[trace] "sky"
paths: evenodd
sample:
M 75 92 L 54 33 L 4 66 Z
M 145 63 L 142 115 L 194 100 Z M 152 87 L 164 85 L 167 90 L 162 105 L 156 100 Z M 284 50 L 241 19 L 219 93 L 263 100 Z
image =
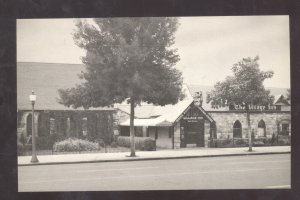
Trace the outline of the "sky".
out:
M 213 86 L 216 82 L 224 80 L 226 76 L 232 75 L 231 67 L 243 58 L 259 56 L 260 69 L 264 71 L 273 70 L 274 74 L 273 78 L 265 80 L 264 85 L 268 87 L 290 88 L 290 65 L 289 16 L 219 16 L 217 17 L 179 17 L 180 26 L 175 34 L 175 41 L 174 48 L 177 48 L 180 60 L 175 67 L 181 71 L 184 79 L 184 83 L 189 84 L 206 85 Z M 36 62 L 59 63 L 81 63 L 81 57 L 85 55 L 85 51 L 76 46 L 73 40 L 72 35 L 75 29 L 75 19 L 17 19 L 17 62 Z

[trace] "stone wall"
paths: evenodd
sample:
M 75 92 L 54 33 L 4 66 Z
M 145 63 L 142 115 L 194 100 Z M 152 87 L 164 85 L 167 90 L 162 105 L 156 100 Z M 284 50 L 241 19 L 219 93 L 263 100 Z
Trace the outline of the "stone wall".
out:
M 226 138 L 229 136 L 231 139 L 233 135 L 233 125 L 237 119 L 242 125 L 242 137 L 245 138 L 247 137 L 247 117 L 245 112 L 208 112 L 213 119 L 214 119 L 216 123 L 217 133 L 217 138 Z M 278 134 L 278 128 L 280 129 L 282 122 L 290 122 L 291 118 L 291 112 L 250 112 L 250 119 L 251 129 L 253 129 L 255 134 L 257 134 L 258 124 L 262 119 L 265 123 L 266 127 L 266 137 L 272 137 L 272 134 Z

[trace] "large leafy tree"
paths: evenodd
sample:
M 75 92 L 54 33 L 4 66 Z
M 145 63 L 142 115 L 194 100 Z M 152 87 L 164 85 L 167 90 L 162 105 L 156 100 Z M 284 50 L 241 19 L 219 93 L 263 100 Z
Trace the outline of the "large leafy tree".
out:
M 250 120 L 249 105 L 265 105 L 272 104 L 274 100 L 274 96 L 270 95 L 270 91 L 265 89 L 263 84 L 264 80 L 273 77 L 273 71 L 260 71 L 258 62 L 259 58 L 257 55 L 255 58 L 244 58 L 240 61 L 233 65 L 232 70 L 234 76 L 227 76 L 225 80 L 221 82 L 217 82 L 214 88 L 208 96 L 207 100 L 211 102 L 212 106 L 225 106 L 244 105 L 246 109 L 247 113 L 248 134 L 249 142 L 249 151 L 252 151 L 251 131 Z
M 134 107 L 142 101 L 158 105 L 175 104 L 182 95 L 182 81 L 181 72 L 173 67 L 179 60 L 179 56 L 176 49 L 171 47 L 174 43 L 174 36 L 179 24 L 177 18 L 163 18 L 108 18 L 94 19 L 92 24 L 85 20 L 81 20 L 77 21 L 74 36 L 75 43 L 80 47 L 86 50 L 86 55 L 82 60 L 86 67 L 85 71 L 81 73 L 79 77 L 83 80 L 82 84 L 66 90 L 60 89 L 59 91 L 61 103 L 67 106 L 72 106 L 75 108 L 83 106 L 85 108 L 107 106 L 127 100 L 131 107 L 130 118 L 131 156 L 135 156 L 134 137 Z

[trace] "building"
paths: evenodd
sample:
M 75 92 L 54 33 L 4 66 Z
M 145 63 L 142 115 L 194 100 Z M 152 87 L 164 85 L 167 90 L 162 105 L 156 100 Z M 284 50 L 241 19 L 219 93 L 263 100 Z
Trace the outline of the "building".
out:
M 75 137 L 91 139 L 100 138 L 112 140 L 114 135 L 129 136 L 129 116 L 130 108 L 128 104 L 119 104 L 109 108 L 94 108 L 86 110 L 82 108 L 74 109 L 63 106 L 57 102 L 59 88 L 70 88 L 81 82 L 77 75 L 84 69 L 84 65 L 77 64 L 40 63 L 24 62 L 19 62 L 17 65 L 17 95 L 18 117 L 18 136 L 22 134 L 26 137 L 30 137 L 32 129 L 31 123 L 31 104 L 28 97 L 33 89 L 38 97 L 35 106 L 35 123 L 34 127 L 39 138 L 46 138 L 55 135 L 61 137 Z M 136 136 L 147 136 L 155 139 L 158 148 L 165 148 L 174 149 L 192 146 L 205 147 L 209 147 L 209 141 L 212 139 L 247 138 L 247 127 L 246 112 L 241 105 L 230 107 L 229 106 L 221 107 L 213 106 L 205 101 L 207 92 L 213 88 L 209 87 L 190 85 L 184 85 L 183 90 L 186 95 L 186 98 L 174 105 L 158 106 L 143 103 L 135 108 L 135 124 Z M 273 134 L 278 135 L 291 135 L 291 120 L 290 103 L 282 94 L 283 90 L 275 92 L 271 88 L 271 93 L 276 96 L 274 105 L 262 107 L 256 106 L 252 106 L 250 111 L 251 128 L 256 138 L 262 137 L 271 138 Z
M 135 130 L 137 136 L 141 136 L 154 138 L 156 141 L 156 146 L 160 148 L 176 148 L 185 147 L 191 144 L 201 147 L 207 146 L 208 138 L 214 129 L 215 122 L 209 114 L 199 106 L 195 104 L 194 99 L 186 86 L 183 88 L 186 98 L 174 105 L 158 106 L 154 106 L 145 104 L 135 108 L 136 118 L 134 121 Z M 129 136 L 129 118 L 128 120 L 120 124 L 120 131 L 122 136 Z M 129 105 L 118 105 L 117 108 L 125 112 L 129 113 Z
M 190 146 L 209 147 L 209 141 L 212 139 L 244 139 L 248 138 L 247 114 L 244 107 L 240 105 L 223 107 L 213 106 L 204 100 L 209 89 L 207 88 L 199 88 L 192 86 L 185 86 L 184 90 L 186 94 L 186 99 L 174 105 L 162 106 L 155 106 L 146 104 L 136 107 L 135 112 L 135 126 L 137 136 L 149 136 L 156 140 L 157 147 L 162 148 L 180 148 Z M 251 130 L 255 138 L 272 138 L 272 135 L 291 135 L 291 121 L 290 102 L 285 99 L 284 95 L 280 94 L 275 99 L 274 105 L 264 106 L 250 106 L 250 122 Z M 121 124 L 121 135 L 129 136 L 129 119 Z M 129 105 L 119 105 L 117 108 L 123 111 L 129 113 Z M 199 92 L 202 89 L 207 92 Z M 191 96 L 193 90 L 195 95 Z
M 112 140 L 115 126 L 114 125 L 114 118 L 115 112 L 113 108 L 95 108 L 86 110 L 82 108 L 75 109 L 66 107 L 58 103 L 57 98 L 59 97 L 57 90 L 60 88 L 68 88 L 72 87 L 80 81 L 77 76 L 83 68 L 83 65 L 73 64 L 42 63 L 20 62 L 17 65 L 17 119 L 18 135 L 19 139 L 22 134 L 24 138 L 29 138 L 32 132 L 32 125 L 31 121 L 33 117 L 31 111 L 32 107 L 28 97 L 33 89 L 37 96 L 37 100 L 35 104 L 35 111 L 34 116 L 35 122 L 34 127 L 36 135 L 41 139 L 42 138 L 49 139 L 50 136 L 61 138 L 72 137 L 93 139 L 102 138 L 108 140 Z

